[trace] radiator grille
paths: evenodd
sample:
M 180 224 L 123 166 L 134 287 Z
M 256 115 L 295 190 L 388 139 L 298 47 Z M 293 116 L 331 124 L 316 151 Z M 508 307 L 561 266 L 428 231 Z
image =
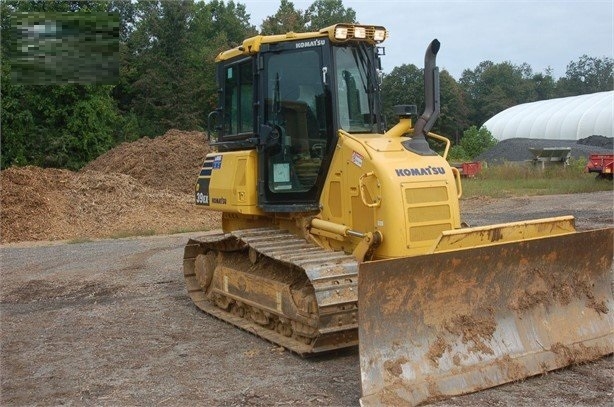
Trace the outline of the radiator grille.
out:
M 409 247 L 430 245 L 435 239 L 439 237 L 442 231 L 452 229 L 452 216 L 447 186 L 443 183 L 429 183 L 425 185 L 417 184 L 412 184 L 404 187 L 405 206 L 405 214 L 408 226 L 407 233 L 407 242 Z

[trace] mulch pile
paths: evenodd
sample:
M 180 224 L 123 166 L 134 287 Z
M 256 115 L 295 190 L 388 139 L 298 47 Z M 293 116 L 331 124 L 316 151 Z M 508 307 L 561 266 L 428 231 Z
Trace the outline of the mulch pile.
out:
M 201 164 L 209 148 L 202 133 L 171 130 L 163 136 L 155 139 L 144 138 L 131 143 L 121 144 L 89 164 L 78 172 L 56 169 L 44 169 L 37 167 L 12 167 L 0 172 L 0 243 L 25 241 L 80 239 L 126 236 L 136 234 L 171 233 L 195 230 L 206 230 L 218 227 L 220 214 L 201 210 L 193 205 L 193 187 Z
M 118 173 L 128 175 L 139 181 L 144 185 L 155 189 L 189 193 L 193 191 L 197 176 L 205 156 L 210 150 L 203 133 L 199 132 L 185 132 L 173 129 L 168 131 L 165 135 L 152 139 L 145 137 L 130 143 L 123 143 L 99 157 L 84 167 L 81 171 L 96 171 L 106 173 Z

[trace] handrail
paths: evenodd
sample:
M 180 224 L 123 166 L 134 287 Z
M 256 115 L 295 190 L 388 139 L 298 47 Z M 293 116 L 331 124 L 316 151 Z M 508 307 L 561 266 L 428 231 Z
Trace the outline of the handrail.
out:
M 462 189 L 461 176 L 460 172 L 457 168 L 453 167 L 451 167 L 451 169 L 454 175 L 455 181 L 457 187 L 458 193 L 457 197 L 460 199 L 462 195 Z
M 446 145 L 442 158 L 447 159 L 447 157 L 451 144 L 450 140 L 447 138 L 443 136 L 430 132 L 428 132 L 427 135 L 432 138 L 445 143 Z
M 365 191 L 366 187 L 363 181 L 366 178 L 371 177 L 375 177 L 377 181 L 377 177 L 373 171 L 360 175 L 358 182 L 359 182 L 359 187 L 360 195 L 362 202 L 365 206 L 369 208 L 378 207 L 381 205 L 381 197 L 376 197 L 375 201 L 371 203 L 368 203 L 365 196 Z

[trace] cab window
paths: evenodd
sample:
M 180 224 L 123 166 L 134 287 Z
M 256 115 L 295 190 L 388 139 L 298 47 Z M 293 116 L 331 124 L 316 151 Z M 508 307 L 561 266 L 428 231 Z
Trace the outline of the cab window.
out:
M 252 61 L 250 60 L 244 62 L 227 66 L 224 71 L 224 101 L 223 105 L 224 119 L 222 141 L 230 139 L 244 138 L 253 133 L 254 125 L 253 119 L 254 115 L 253 108 L 253 74 Z

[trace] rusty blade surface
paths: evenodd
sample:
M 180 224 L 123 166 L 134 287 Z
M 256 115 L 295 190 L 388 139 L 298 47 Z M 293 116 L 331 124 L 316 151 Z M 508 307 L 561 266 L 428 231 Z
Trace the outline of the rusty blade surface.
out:
M 580 362 L 596 359 L 614 351 L 614 301 L 612 295 L 613 228 L 452 252 L 360 264 L 359 272 L 359 340 L 362 392 L 361 405 L 413 405 L 483 389 Z

